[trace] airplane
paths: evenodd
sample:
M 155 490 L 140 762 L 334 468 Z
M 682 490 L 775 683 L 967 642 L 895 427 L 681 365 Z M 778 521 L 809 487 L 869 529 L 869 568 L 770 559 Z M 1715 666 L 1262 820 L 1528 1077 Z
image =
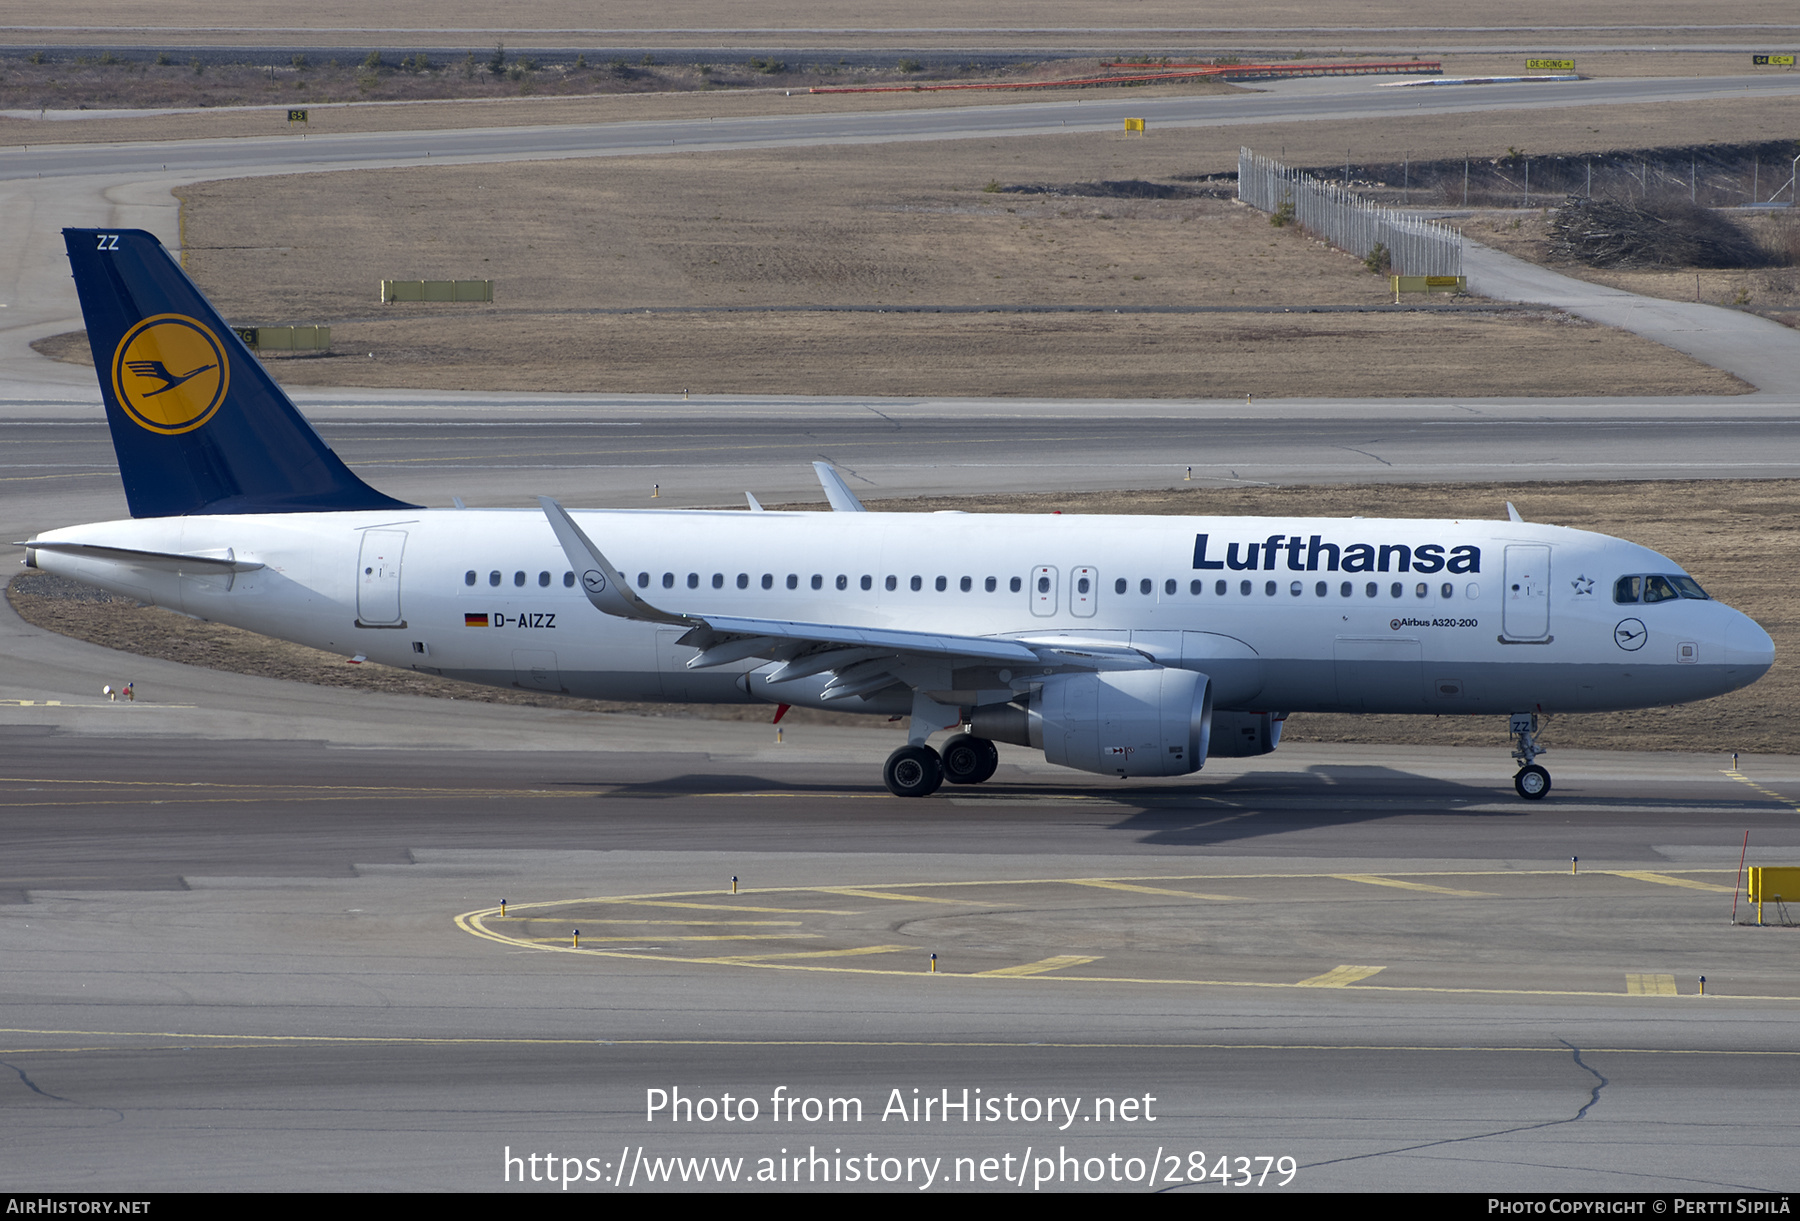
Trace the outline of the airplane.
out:
M 591 510 L 426 508 L 389 497 L 364 483 L 334 454 L 151 233 L 133 230 L 64 230 L 132 519 L 46 531 L 26 542 L 26 564 L 184 613 L 350 656 L 482 684 L 605 699 L 792 705 L 909 718 L 908 740 L 884 764 L 885 786 L 901 798 L 989 780 L 998 764 L 997 742 L 1031 748 L 1058 766 L 1122 778 L 1188 776 L 1214 757 L 1252 757 L 1275 750 L 1290 712 L 1507 715 L 1519 796 L 1541 800 L 1552 786 L 1539 737 L 1544 715 L 1643 708 L 1708 698 L 1751 684 L 1773 665 L 1773 641 L 1751 618 L 1713 599 L 1673 560 L 1620 538 L 1524 521 L 1509 503 L 1506 521 L 869 513 L 831 467 L 816 464 L 832 513 L 752 511 Z

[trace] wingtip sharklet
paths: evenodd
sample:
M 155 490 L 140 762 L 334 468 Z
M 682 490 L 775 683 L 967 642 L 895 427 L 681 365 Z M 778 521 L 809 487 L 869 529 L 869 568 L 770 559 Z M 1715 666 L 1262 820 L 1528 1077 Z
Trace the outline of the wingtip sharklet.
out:
M 698 625 L 696 620 L 665 612 L 651 605 L 630 589 L 625 579 L 559 503 L 548 496 L 537 498 L 550 525 L 571 564 L 580 574 L 581 587 L 591 604 L 604 613 L 618 617 L 693 627 Z
M 833 512 L 867 512 L 865 507 L 831 465 L 823 461 L 816 461 L 812 465 Z

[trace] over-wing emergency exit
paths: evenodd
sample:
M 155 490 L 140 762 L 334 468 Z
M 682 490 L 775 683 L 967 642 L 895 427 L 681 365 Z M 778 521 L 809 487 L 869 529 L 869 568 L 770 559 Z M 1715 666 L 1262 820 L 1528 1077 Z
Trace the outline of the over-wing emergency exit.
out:
M 1288 713 L 1315 711 L 1506 716 L 1515 747 L 1517 791 L 1529 799 L 1549 792 L 1538 735 L 1544 714 L 1643 708 L 1706 698 L 1753 683 L 1774 661 L 1771 638 L 1662 555 L 1617 538 L 1516 520 L 1209 518 L 869 513 L 829 467 L 820 474 L 834 512 L 571 511 L 546 498 L 538 510 L 425 509 L 377 493 L 338 460 L 150 233 L 133 230 L 64 230 L 133 519 L 47 531 L 26 543 L 29 564 L 177 610 L 343 654 L 474 682 L 606 699 L 785 704 L 910 717 L 909 741 L 887 760 L 883 780 L 901 797 L 991 778 L 1000 741 L 1040 751 L 1050 763 L 1122 778 L 1193 774 L 1210 758 L 1273 751 Z

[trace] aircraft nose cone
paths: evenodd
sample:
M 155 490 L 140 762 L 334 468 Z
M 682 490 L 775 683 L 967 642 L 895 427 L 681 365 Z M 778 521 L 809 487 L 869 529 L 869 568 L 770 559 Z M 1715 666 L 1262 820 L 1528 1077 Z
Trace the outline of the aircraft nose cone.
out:
M 1772 639 L 1762 627 L 1747 616 L 1737 613 L 1727 628 L 1725 642 L 1726 664 L 1732 667 L 1743 667 L 1759 676 L 1772 666 L 1774 659 L 1774 647 Z

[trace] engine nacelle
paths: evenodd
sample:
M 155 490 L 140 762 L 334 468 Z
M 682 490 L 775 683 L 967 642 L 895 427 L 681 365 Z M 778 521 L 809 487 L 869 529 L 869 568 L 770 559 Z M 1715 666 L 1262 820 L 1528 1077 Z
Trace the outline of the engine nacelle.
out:
M 1221 712 L 1213 714 L 1209 757 L 1252 757 L 1270 753 L 1278 747 L 1286 714 L 1266 712 Z
M 1153 669 L 1053 676 L 1019 702 L 978 707 L 971 713 L 971 727 L 976 736 L 1042 749 L 1048 762 L 1089 772 L 1130 777 L 1181 775 L 1199 770 L 1208 754 L 1212 714 L 1211 683 L 1205 674 L 1159 666 Z

